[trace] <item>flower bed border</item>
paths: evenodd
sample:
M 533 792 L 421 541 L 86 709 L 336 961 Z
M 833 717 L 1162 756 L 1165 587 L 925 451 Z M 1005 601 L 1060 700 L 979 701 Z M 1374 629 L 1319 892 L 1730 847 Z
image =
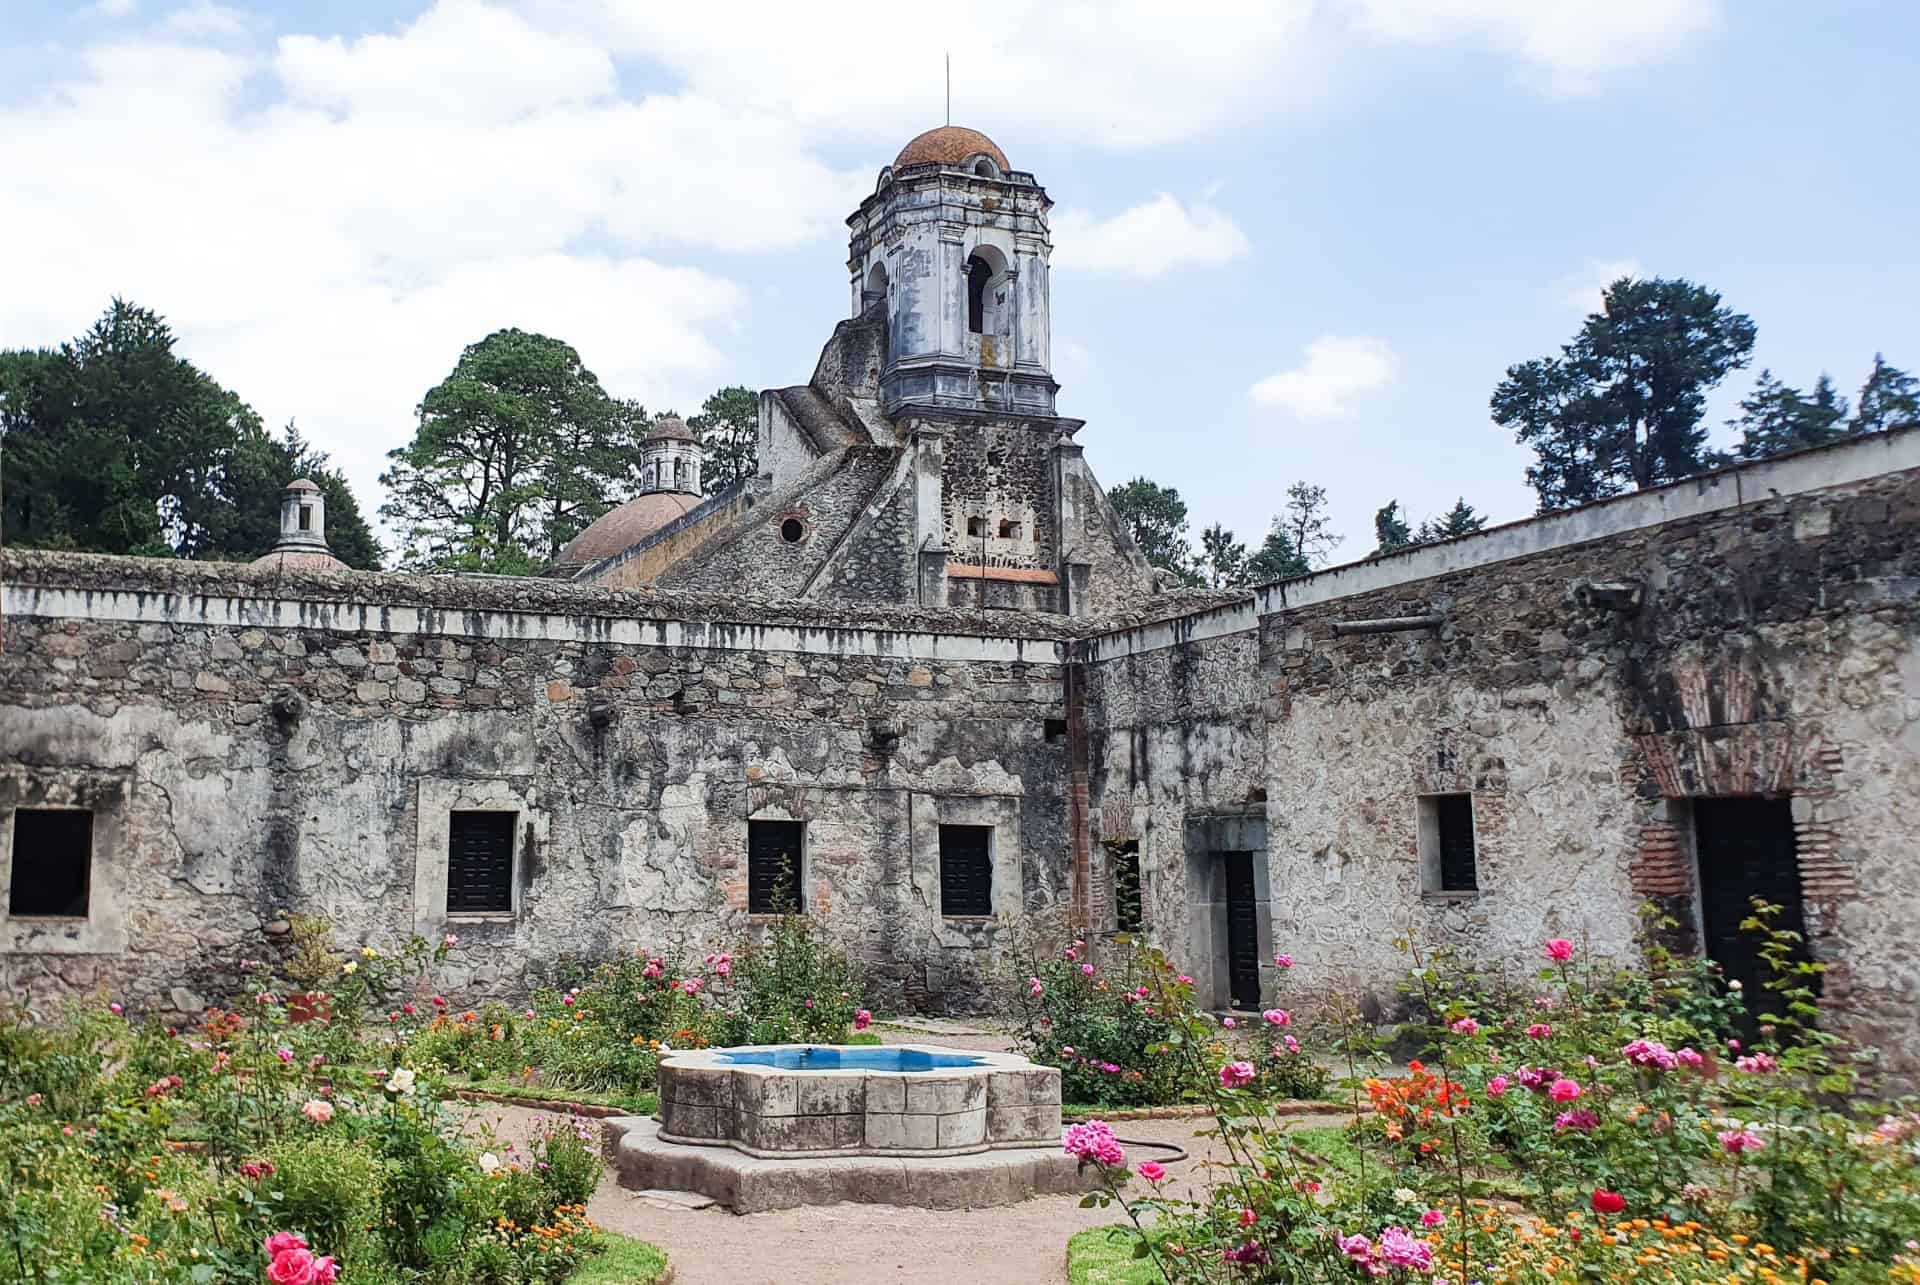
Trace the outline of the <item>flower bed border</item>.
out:
M 1075 1122 L 1096 1118 L 1108 1121 L 1160 1119 L 1186 1119 L 1208 1117 L 1214 1113 L 1214 1108 L 1204 1104 L 1176 1104 L 1163 1106 L 1102 1108 L 1068 1103 L 1062 1109 L 1063 1119 Z M 1341 1115 L 1354 1116 L 1355 1110 L 1351 1103 L 1326 1100 L 1285 1099 L 1268 1104 L 1265 1109 L 1271 1114 L 1279 1116 Z M 1357 1114 L 1368 1115 L 1373 1114 L 1371 1106 L 1362 1106 Z

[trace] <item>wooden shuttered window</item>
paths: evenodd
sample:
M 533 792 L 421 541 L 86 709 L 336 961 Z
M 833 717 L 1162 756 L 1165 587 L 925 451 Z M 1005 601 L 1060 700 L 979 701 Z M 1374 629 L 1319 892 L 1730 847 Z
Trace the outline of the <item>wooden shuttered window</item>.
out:
M 1440 891 L 1476 891 L 1478 886 L 1472 801 L 1471 794 L 1462 793 L 1434 796 L 1439 844 Z
M 512 905 L 514 836 L 519 813 L 507 811 L 455 811 L 450 814 L 447 907 L 449 913 L 511 912 Z
M 803 913 L 804 909 L 802 873 L 804 826 L 799 821 L 749 820 L 748 882 L 748 911 L 753 914 Z
M 940 867 L 941 913 L 947 916 L 987 916 L 992 914 L 992 892 L 991 827 L 974 825 L 941 825 L 940 830 Z

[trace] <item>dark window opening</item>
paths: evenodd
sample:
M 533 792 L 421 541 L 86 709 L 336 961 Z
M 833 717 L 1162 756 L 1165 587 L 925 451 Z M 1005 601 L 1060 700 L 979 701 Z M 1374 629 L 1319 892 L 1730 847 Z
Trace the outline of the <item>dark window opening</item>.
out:
M 1116 929 L 1121 932 L 1139 932 L 1143 923 L 1142 896 L 1139 845 L 1137 840 L 1130 840 L 1110 849 L 1112 864 L 1112 879 Z
M 1261 991 L 1259 971 L 1258 914 L 1252 852 L 1228 852 L 1222 853 L 1227 933 L 1226 941 L 1230 1004 L 1235 1009 L 1249 1011 L 1260 1009 Z
M 969 516 L 967 520 L 967 533 L 969 537 L 984 537 L 986 532 L 985 519 L 979 516 Z
M 1805 913 L 1790 800 L 1786 798 L 1735 797 L 1692 800 L 1700 885 L 1701 918 L 1706 954 L 1719 965 L 1726 980 L 1740 982 L 1746 1009 L 1742 1030 L 1749 1040 L 1756 1034 L 1761 1014 L 1778 1010 L 1784 1001 L 1766 987 L 1774 975 L 1762 952 L 1763 935 L 1740 927 L 1753 915 L 1755 898 L 1782 908 L 1779 914 L 1766 921 L 1768 929 L 1798 934 L 1787 961 L 1791 965 L 1811 960 L 1805 944 Z M 1795 977 L 1794 985 L 1809 984 L 1818 992 L 1819 977 L 1804 980 Z
M 312 513 L 312 505 L 300 505 L 298 519 L 298 530 L 306 531 L 311 529 Z
M 495 913 L 512 911 L 513 852 L 518 813 L 509 811 L 453 811 L 449 818 L 449 846 L 447 909 L 449 913 Z
M 992 178 L 994 174 L 992 163 L 984 158 L 976 162 L 974 171 L 977 177 Z
M 687 475 L 687 465 L 685 460 L 676 460 L 674 465 L 676 486 L 684 486 Z
M 789 517 L 782 522 L 780 529 L 781 538 L 787 543 L 794 544 L 800 542 L 805 533 L 804 524 L 797 518 Z
M 991 826 L 967 825 L 942 825 L 939 830 L 941 913 L 946 916 L 989 916 L 992 912 Z
M 986 288 L 993 275 L 993 269 L 982 257 L 976 255 L 970 257 L 967 264 L 968 294 L 968 328 L 971 333 L 982 333 L 983 327 Z
M 1474 826 L 1471 794 L 1461 793 L 1431 796 L 1437 842 L 1437 890 L 1445 892 L 1469 892 L 1478 890 Z
M 748 911 L 753 914 L 786 914 L 804 912 L 802 893 L 803 824 L 797 821 L 750 820 L 748 843 Z
M 1002 520 L 999 527 L 999 538 L 1004 539 L 1019 539 L 1021 535 L 1021 527 L 1019 523 L 1009 520 Z
M 21 809 L 14 812 L 11 874 L 8 909 L 9 915 L 84 918 L 88 915 L 93 813 L 82 809 Z
M 1045 738 L 1049 743 L 1064 740 L 1067 734 L 1067 723 L 1066 719 L 1049 718 L 1044 720 L 1044 732 Z

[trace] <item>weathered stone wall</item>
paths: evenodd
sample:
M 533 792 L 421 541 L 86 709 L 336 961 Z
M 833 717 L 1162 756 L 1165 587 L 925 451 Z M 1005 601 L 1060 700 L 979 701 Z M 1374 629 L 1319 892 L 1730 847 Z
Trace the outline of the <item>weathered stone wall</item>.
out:
M 1835 1027 L 1886 1049 L 1896 1078 L 1920 1077 L 1920 1036 L 1905 1016 L 1920 988 L 1920 959 L 1903 928 L 1920 910 L 1920 844 L 1902 820 L 1920 806 L 1920 658 L 1914 653 L 1920 577 L 1920 459 L 1911 434 L 1822 451 L 1261 590 L 1252 601 L 1075 645 L 1090 670 L 1093 810 L 1101 834 L 1138 836 L 1154 931 L 1178 947 L 1219 953 L 1194 905 L 1208 855 L 1192 851 L 1195 817 L 1255 814 L 1262 818 L 1272 893 L 1270 942 L 1299 960 L 1289 985 L 1360 997 L 1375 1014 L 1392 1016 L 1407 963 L 1392 943 L 1405 936 L 1528 970 L 1545 936 L 1571 936 L 1602 956 L 1633 959 L 1638 908 L 1651 900 L 1678 921 L 1671 944 L 1697 945 L 1698 891 L 1689 808 L 1696 797 L 1791 795 L 1811 948 L 1825 964 Z M 1480 891 L 1437 893 L 1422 879 L 1417 796 L 1472 793 Z M 1336 636 L 1336 622 L 1438 615 L 1438 629 Z M 1191 960 L 1197 978 L 1223 960 Z
M 1050 568 L 1054 565 L 1057 533 L 1057 504 L 1053 475 L 1054 432 L 1022 422 L 959 422 L 949 427 L 945 439 L 943 484 L 945 541 L 953 561 L 1004 568 Z M 969 527 L 975 521 L 984 523 L 984 534 Z
M 0 987 L 40 1005 L 106 988 L 147 1008 L 188 1011 L 231 990 L 233 963 L 266 950 L 285 910 L 328 915 L 343 941 L 384 943 L 454 929 L 468 945 L 458 989 L 471 996 L 515 993 L 564 954 L 598 955 L 745 929 L 747 821 L 754 816 L 807 821 L 803 877 L 807 908 L 869 961 L 881 999 L 939 1010 L 974 1007 L 999 932 L 939 915 L 936 818 L 949 810 L 999 828 L 996 908 L 1041 909 L 1065 897 L 1064 747 L 1043 734 L 1061 708 L 1057 642 L 1008 636 L 1016 622 L 967 623 L 964 637 L 942 613 L 841 614 L 765 605 L 756 624 L 727 624 L 724 603 L 519 582 L 381 576 L 273 578 L 239 569 L 11 553 L 0 564 L 7 613 L 0 685 L 0 812 L 18 804 L 91 802 L 97 809 L 93 899 L 87 921 L 0 919 Z M 514 911 L 506 915 L 445 915 L 445 815 L 459 805 L 520 811 Z

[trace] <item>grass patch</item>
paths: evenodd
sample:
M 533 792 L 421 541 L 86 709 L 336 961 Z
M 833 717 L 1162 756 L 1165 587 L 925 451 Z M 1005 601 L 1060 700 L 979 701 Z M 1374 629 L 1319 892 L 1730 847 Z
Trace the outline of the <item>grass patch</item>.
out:
M 1069 1285 L 1149 1285 L 1163 1279 L 1149 1258 L 1133 1256 L 1139 1235 L 1131 1228 L 1123 1226 L 1089 1228 L 1076 1234 L 1068 1242 L 1067 1256 Z
M 587 1260 L 578 1272 L 568 1278 L 567 1285 L 651 1285 L 665 1275 L 668 1263 L 665 1253 L 650 1243 L 614 1233 L 602 1232 L 605 1249 Z
M 849 1035 L 845 1041 L 846 1045 L 875 1046 L 883 1044 L 882 1038 L 878 1035 L 871 1032 L 857 1032 Z
M 1287 1135 L 1294 1147 L 1314 1159 L 1351 1176 L 1359 1176 L 1362 1170 L 1362 1155 L 1343 1126 L 1295 1129 Z M 1382 1162 L 1375 1160 L 1370 1167 L 1377 1173 L 1383 1172 L 1385 1167 Z
M 456 1079 L 448 1082 L 449 1090 L 471 1090 L 530 1100 L 557 1101 L 618 1108 L 639 1115 L 652 1115 L 658 1108 L 658 1095 L 651 1092 L 632 1094 L 603 1092 L 556 1084 L 529 1084 L 501 1077 L 475 1080 Z

